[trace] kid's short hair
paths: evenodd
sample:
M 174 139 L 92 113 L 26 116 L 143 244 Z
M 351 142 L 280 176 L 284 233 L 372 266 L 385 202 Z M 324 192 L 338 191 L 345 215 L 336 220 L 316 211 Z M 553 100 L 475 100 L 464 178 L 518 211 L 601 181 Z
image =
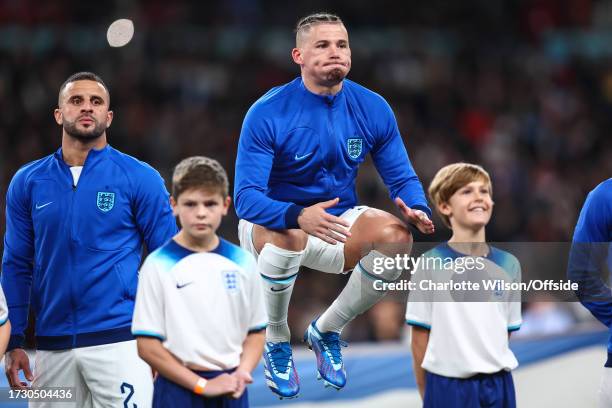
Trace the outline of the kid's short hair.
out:
M 481 166 L 469 163 L 454 163 L 441 168 L 434 177 L 429 187 L 428 192 L 430 200 L 434 205 L 437 212 L 446 226 L 450 228 L 450 221 L 448 217 L 440 213 L 438 209 L 440 204 L 449 202 L 451 196 L 458 190 L 468 184 L 475 181 L 483 181 L 488 185 L 489 191 L 492 195 L 492 185 L 490 177 L 487 171 Z
M 194 156 L 182 160 L 174 169 L 172 180 L 172 195 L 176 201 L 185 190 L 196 188 L 211 190 L 220 193 L 224 199 L 229 195 L 229 183 L 227 173 L 217 160 L 202 156 Z

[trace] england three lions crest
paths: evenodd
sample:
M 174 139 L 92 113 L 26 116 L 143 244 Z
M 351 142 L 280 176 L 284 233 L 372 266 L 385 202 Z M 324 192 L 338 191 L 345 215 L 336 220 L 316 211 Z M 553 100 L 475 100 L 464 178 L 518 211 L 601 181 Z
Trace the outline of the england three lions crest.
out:
M 362 153 L 363 147 L 363 139 L 361 138 L 349 138 L 347 141 L 347 150 L 348 154 L 351 159 L 356 159 L 360 157 Z
M 234 270 L 222 270 L 221 272 L 225 286 L 226 289 L 230 292 L 237 292 L 239 288 L 238 287 L 238 271 Z
M 111 211 L 114 206 L 115 197 L 115 193 L 109 192 L 98 192 L 97 195 L 97 206 L 101 211 L 106 212 Z

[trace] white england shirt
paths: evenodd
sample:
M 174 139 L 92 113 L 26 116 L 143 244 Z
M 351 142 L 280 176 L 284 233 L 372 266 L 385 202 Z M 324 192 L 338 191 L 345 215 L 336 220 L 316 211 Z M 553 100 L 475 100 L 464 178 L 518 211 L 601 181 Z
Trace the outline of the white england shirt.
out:
M 483 271 L 478 270 L 470 275 L 438 268 L 417 268 L 412 279 L 418 287 L 409 294 L 406 315 L 407 324 L 429 329 L 429 340 L 422 365 L 425 370 L 442 376 L 458 378 L 467 378 L 480 373 L 493 373 L 503 370 L 511 370 L 517 367 L 518 363 L 508 344 L 508 333 L 519 329 L 522 322 L 521 314 L 520 291 L 487 290 L 482 287 L 483 281 L 520 282 L 521 269 L 518 260 L 509 253 L 490 246 L 490 253 L 479 260 L 484 266 Z M 465 265 L 465 259 L 473 258 L 457 252 L 445 243 L 424 254 L 424 258 L 460 261 Z M 452 279 L 455 283 L 467 280 L 481 284 L 481 290 L 456 290 L 451 292 L 443 290 L 432 290 L 432 285 L 447 282 Z
M 212 370 L 227 370 L 239 365 L 243 341 L 250 332 L 263 330 L 267 324 L 261 279 L 256 269 L 256 262 L 252 255 L 238 247 L 220 238 L 219 246 L 211 252 L 194 252 L 181 246 L 172 240 L 149 255 L 141 268 L 132 327 L 133 335 L 159 338 L 168 350 L 186 365 L 193 365 Z

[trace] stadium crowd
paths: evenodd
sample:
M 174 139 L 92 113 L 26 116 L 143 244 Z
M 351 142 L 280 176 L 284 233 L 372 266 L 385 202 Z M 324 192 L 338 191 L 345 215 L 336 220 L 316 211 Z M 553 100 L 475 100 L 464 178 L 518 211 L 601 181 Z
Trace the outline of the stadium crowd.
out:
M 348 76 L 385 96 L 393 108 L 413 164 L 425 187 L 438 169 L 449 162 L 466 161 L 482 164 L 493 177 L 495 212 L 486 237 L 491 241 L 569 241 L 585 194 L 612 174 L 612 140 L 608 133 L 612 125 L 612 49 L 602 27 L 612 20 L 612 1 L 522 1 L 509 6 L 483 1 L 462 2 L 461 6 L 435 0 L 405 11 L 401 3 L 356 1 L 333 8 L 334 1 L 324 6 L 342 15 L 350 29 L 354 68 Z M 246 1 L 234 0 L 213 5 L 186 1 L 123 5 L 90 13 L 92 5 L 66 0 L 40 7 L 31 2 L 0 2 L 0 205 L 3 209 L 8 181 L 20 166 L 59 148 L 60 132 L 52 117 L 59 85 L 72 72 L 91 69 L 106 79 L 112 94 L 111 106 L 119 111 L 109 132 L 112 145 L 156 167 L 168 181 L 173 165 L 186 156 L 200 154 L 217 158 L 232 176 L 241 123 L 248 106 L 270 87 L 284 83 L 300 74 L 288 55 L 294 38 L 287 29 L 298 16 L 316 6 L 308 2 Z M 305 327 L 339 292 L 345 282 L 306 270 L 297 280 L 290 310 L 290 327 Z M 402 302 L 383 302 L 348 327 L 346 337 L 350 340 L 397 339 L 403 318 Z M 397 213 L 371 161 L 362 166 L 357 187 L 362 203 Z M 120 16 L 133 18 L 137 30 L 133 41 L 124 48 L 109 48 L 105 36 L 107 25 Z M 237 242 L 237 217 L 231 213 L 219 232 Z M 415 240 L 441 241 L 450 235 L 436 218 L 437 234 L 426 238 L 414 230 Z M 4 233 L 5 218 L 0 216 L 0 233 Z

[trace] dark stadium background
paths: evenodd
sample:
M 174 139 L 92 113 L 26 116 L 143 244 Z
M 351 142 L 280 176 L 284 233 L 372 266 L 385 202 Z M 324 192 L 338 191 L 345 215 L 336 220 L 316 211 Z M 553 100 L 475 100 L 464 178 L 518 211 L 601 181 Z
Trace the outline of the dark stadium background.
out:
M 292 27 L 300 16 L 320 9 L 340 14 L 349 30 L 354 65 L 348 77 L 382 94 L 392 105 L 413 164 L 425 187 L 440 167 L 455 160 L 480 163 L 493 175 L 495 211 L 486 237 L 493 241 L 569 241 L 585 194 L 612 172 L 612 2 L 603 0 L 429 1 L 271 1 L 267 0 L 86 2 L 60 0 L 55 2 L 0 0 L 0 205 L 4 208 L 5 191 L 14 172 L 23 164 L 49 154 L 60 146 L 60 130 L 52 118 L 59 86 L 73 71 L 90 70 L 100 74 L 109 87 L 115 119 L 108 134 L 111 145 L 156 167 L 168 181 L 174 164 L 186 156 L 200 154 L 219 159 L 233 180 L 233 166 L 242 119 L 249 106 L 268 89 L 291 80 L 300 73 L 289 57 L 293 42 Z M 293 294 L 290 322 L 297 340 L 309 320 L 329 304 L 341 288 L 345 279 L 305 270 Z M 400 335 L 403 309 L 399 303 L 385 302 L 352 324 L 346 333 L 349 340 L 395 339 Z M 359 182 L 360 202 L 397 213 L 370 161 L 361 168 Z M 106 41 L 106 28 L 117 18 L 132 18 L 136 29 L 134 39 L 124 48 L 111 48 Z M 236 218 L 232 212 L 220 230 L 220 234 L 237 243 Z M 415 239 L 439 241 L 450 237 L 437 217 L 437 235 L 426 238 L 415 232 Z M 4 217 L 0 217 L 0 232 L 4 233 Z

